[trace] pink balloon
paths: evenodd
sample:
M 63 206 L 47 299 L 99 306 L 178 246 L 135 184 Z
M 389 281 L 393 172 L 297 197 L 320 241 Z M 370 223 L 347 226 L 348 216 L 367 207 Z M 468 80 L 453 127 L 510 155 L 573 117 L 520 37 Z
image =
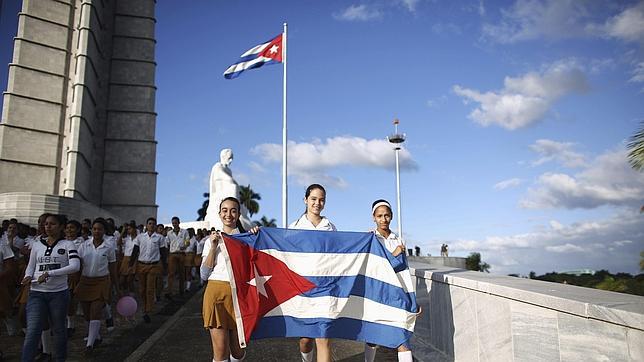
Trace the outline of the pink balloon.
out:
M 133 297 L 129 296 L 123 296 L 117 303 L 116 309 L 118 313 L 124 317 L 131 317 L 136 313 L 137 309 L 137 302 Z

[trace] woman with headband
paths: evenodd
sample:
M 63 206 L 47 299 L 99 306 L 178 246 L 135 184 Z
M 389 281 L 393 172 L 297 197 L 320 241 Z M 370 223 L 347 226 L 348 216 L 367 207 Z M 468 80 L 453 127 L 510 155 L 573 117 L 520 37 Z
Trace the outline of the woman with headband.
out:
M 399 236 L 392 232 L 390 228 L 390 224 L 393 216 L 391 205 L 385 199 L 378 199 L 372 205 L 372 213 L 373 219 L 376 225 L 374 232 L 378 239 L 392 255 L 396 257 L 405 251 L 405 246 Z M 409 341 L 406 342 L 397 347 L 398 355 L 398 361 L 403 362 L 412 362 L 413 360 Z M 368 344 L 365 347 L 365 362 L 373 362 L 375 358 L 377 347 L 376 345 Z

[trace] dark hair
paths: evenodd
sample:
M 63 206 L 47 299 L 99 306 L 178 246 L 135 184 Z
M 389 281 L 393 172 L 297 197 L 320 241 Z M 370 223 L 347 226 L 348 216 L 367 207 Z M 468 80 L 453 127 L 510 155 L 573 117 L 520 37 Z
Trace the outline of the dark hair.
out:
M 173 221 L 176 219 L 179 223 L 180 221 L 179 217 L 175 216 L 173 216 L 171 220 L 172 221 Z
M 146 221 L 146 225 L 150 220 L 154 221 L 155 225 L 157 222 L 156 218 L 152 217 L 149 217 Z
M 76 237 L 80 237 L 81 235 L 81 224 L 76 220 L 72 219 L 72 220 L 67 221 L 66 225 L 71 224 L 75 226 L 77 230 L 76 235 Z
M 381 202 L 385 202 L 389 205 L 391 204 L 386 200 L 384 199 L 378 199 L 372 203 L 372 209 L 377 204 Z M 390 213 L 393 215 L 393 212 L 390 206 L 388 206 L 386 207 L 388 208 Z M 385 206 L 387 205 L 383 205 L 381 206 Z
M 156 228 L 162 227 L 164 230 L 165 228 L 164 224 L 158 224 L 157 223 Z
M 325 189 L 322 185 L 318 184 L 312 184 L 308 186 L 305 192 L 305 198 L 307 198 L 309 197 L 311 192 L 315 189 L 320 189 L 326 196 L 326 191 Z
M 92 220 L 88 218 L 86 218 L 81 222 L 86 223 L 91 225 L 92 224 Z
M 100 218 L 96 218 L 91 224 L 92 228 L 94 225 L 95 224 L 101 224 L 104 228 L 105 231 L 107 231 L 107 224 L 104 218 L 98 217 Z
M 225 197 L 220 203 L 219 207 L 219 211 L 221 211 L 221 207 L 225 201 L 232 201 L 236 203 L 237 205 L 238 211 L 238 215 L 239 215 L 241 205 L 238 199 L 234 197 Z M 243 227 L 238 217 L 236 223 L 236 228 L 242 233 L 246 232 L 246 231 Z
M 56 219 L 57 222 L 62 226 L 60 230 L 59 231 L 59 235 L 57 236 L 57 240 L 60 240 L 64 238 L 64 226 L 65 226 L 67 222 L 67 218 L 65 215 L 59 214 L 48 214 L 45 218 L 45 220 L 50 217 Z

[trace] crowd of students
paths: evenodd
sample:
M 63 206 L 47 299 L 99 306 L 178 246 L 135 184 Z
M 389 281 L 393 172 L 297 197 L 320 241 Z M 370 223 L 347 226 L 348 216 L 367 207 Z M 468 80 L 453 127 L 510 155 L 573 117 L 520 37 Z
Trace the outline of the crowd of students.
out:
M 179 229 L 179 218 L 173 218 L 173 228 L 157 223 L 155 218 L 148 218 L 145 228 L 132 221 L 117 228 L 111 218 L 86 219 L 82 221 L 68 220 L 64 215 L 44 214 L 39 217 L 37 228 L 31 228 L 15 219 L 3 220 L 0 235 L 0 318 L 8 335 L 24 334 L 24 341 L 21 360 L 25 361 L 54 359 L 63 361 L 66 357 L 67 338 L 75 332 L 79 306 L 88 325 L 86 350 L 89 354 L 101 341 L 100 330 L 103 323 L 109 333 L 114 329 L 113 306 L 120 296 L 129 295 L 139 300 L 144 322 L 151 323 L 150 313 L 165 290 L 165 297 L 170 299 L 203 284 L 197 276 L 204 244 L 211 230 Z M 179 289 L 175 288 L 174 278 L 179 282 Z
M 41 358 L 64 361 L 67 356 L 67 340 L 75 331 L 75 321 L 79 304 L 88 327 L 86 354 L 102 341 L 100 332 L 103 321 L 108 332 L 115 328 L 111 310 L 120 296 L 130 295 L 138 299 L 143 321 L 150 323 L 152 310 L 164 292 L 168 299 L 205 284 L 202 313 L 205 328 L 209 331 L 213 352 L 213 361 L 241 361 L 245 355 L 238 343 L 229 272 L 225 265 L 223 254 L 225 247 L 220 233 L 234 234 L 246 231 L 239 222 L 240 203 L 236 198 L 228 197 L 219 204 L 219 215 L 223 224 L 223 230 L 181 229 L 179 217 L 172 217 L 172 227 L 166 227 L 151 216 L 143 226 L 132 221 L 118 228 L 111 218 L 79 221 L 67 219 L 64 215 L 44 214 L 39 217 L 37 229 L 32 229 L 14 219 L 3 221 L 0 243 L 0 316 L 9 334 L 24 333 L 21 361 L 33 361 L 38 353 Z M 306 189 L 304 200 L 306 211 L 288 228 L 297 229 L 335 231 L 337 227 L 321 214 L 326 202 L 326 191 L 321 185 L 313 184 Z M 372 204 L 372 216 L 376 226 L 374 232 L 380 241 L 395 256 L 405 251 L 401 241 L 389 228 L 392 217 L 391 207 L 386 200 L 378 200 Z M 313 361 L 314 346 L 318 361 L 332 361 L 331 342 L 326 338 L 310 338 L 303 336 L 298 344 L 303 362 Z M 412 361 L 409 344 L 398 346 L 398 361 Z M 365 360 L 369 362 L 375 359 L 376 346 L 366 345 Z M 248 232 L 257 233 L 259 227 L 254 227 Z

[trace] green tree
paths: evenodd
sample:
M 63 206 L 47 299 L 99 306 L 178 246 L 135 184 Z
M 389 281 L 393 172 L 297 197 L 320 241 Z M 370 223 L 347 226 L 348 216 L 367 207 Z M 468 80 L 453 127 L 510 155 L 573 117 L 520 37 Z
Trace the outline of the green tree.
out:
M 530 271 L 529 276 L 530 279 L 535 279 L 536 277 L 536 273 L 534 271 Z
M 641 252 L 640 253 L 640 271 L 644 271 L 644 251 L 643 251 Z
M 207 209 L 209 205 L 209 198 L 210 194 L 208 193 L 203 193 L 203 197 L 207 198 L 205 199 L 203 203 L 201 208 L 197 210 L 198 216 L 197 221 L 203 221 L 205 218 Z
M 256 193 L 252 190 L 250 185 L 246 186 L 240 186 L 240 203 L 244 205 L 249 211 L 249 216 L 258 213 L 259 209 L 259 203 L 255 200 L 261 200 L 260 194 Z
M 489 273 L 490 266 L 488 263 L 482 262 L 481 258 L 481 254 L 477 252 L 472 252 L 466 259 L 466 268 L 469 270 L 484 272 L 488 272 Z
M 624 292 L 628 289 L 625 280 L 621 279 L 617 279 L 610 276 L 606 276 L 603 281 L 595 285 L 595 288 L 605 290 L 619 292 Z
M 640 123 L 640 127 L 633 136 L 631 136 L 627 145 L 627 149 L 629 150 L 628 159 L 632 167 L 636 170 L 640 171 L 644 171 L 644 122 Z
M 262 216 L 262 217 L 258 222 L 257 220 L 258 225 L 265 227 L 277 227 L 276 220 L 277 219 L 272 218 L 269 220 L 266 216 Z

